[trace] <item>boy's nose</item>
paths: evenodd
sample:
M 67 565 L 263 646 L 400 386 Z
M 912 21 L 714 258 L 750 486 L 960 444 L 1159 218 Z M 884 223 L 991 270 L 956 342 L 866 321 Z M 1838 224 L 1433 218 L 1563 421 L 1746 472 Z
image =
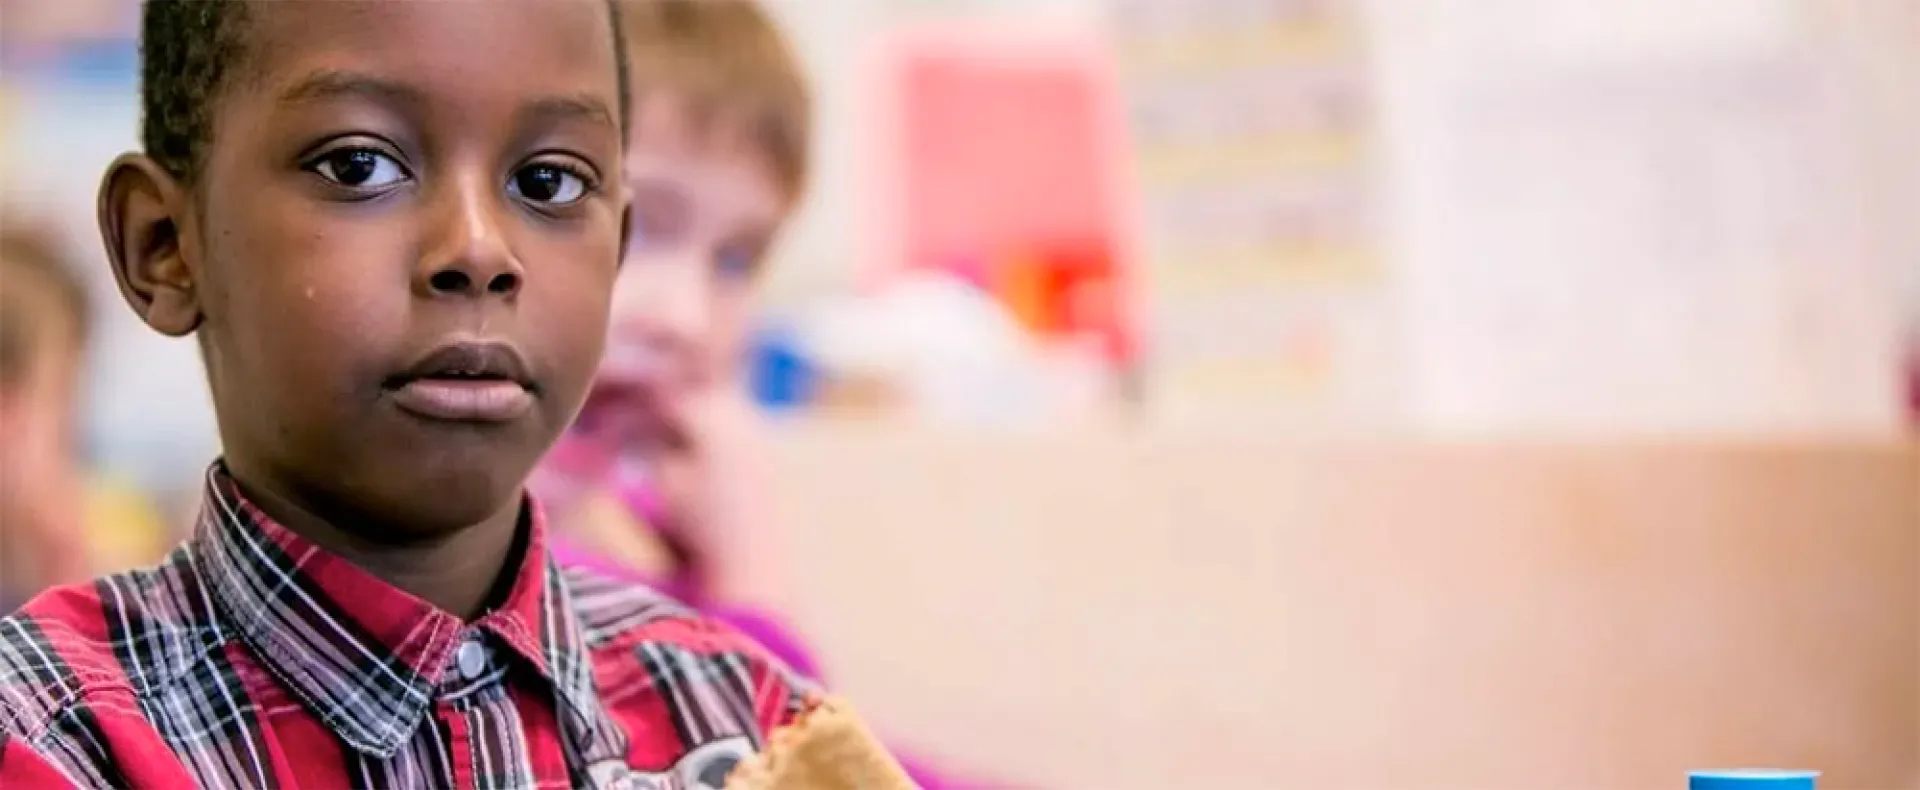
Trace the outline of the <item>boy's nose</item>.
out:
M 616 287 L 609 329 L 611 346 L 643 349 L 677 368 L 689 365 L 708 341 L 712 332 L 709 287 L 705 270 L 694 261 L 630 260 Z
M 494 213 L 494 201 L 484 189 L 471 184 L 462 184 L 457 188 L 449 188 L 449 197 L 438 210 L 441 220 L 436 222 L 415 278 L 415 291 L 425 297 L 497 295 L 506 299 L 516 295 L 523 285 L 525 270 L 516 258 Z

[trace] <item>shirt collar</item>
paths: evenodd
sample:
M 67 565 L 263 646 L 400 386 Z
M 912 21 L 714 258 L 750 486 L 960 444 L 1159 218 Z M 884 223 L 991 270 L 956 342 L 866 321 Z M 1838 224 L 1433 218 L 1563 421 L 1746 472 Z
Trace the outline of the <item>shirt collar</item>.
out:
M 600 711 L 582 629 L 574 613 L 571 593 L 546 551 L 544 514 L 530 499 L 528 547 L 504 605 L 470 624 L 389 584 L 271 520 L 241 494 L 221 462 L 208 471 L 201 516 L 193 540 L 205 580 L 224 616 L 223 627 L 239 632 L 262 663 L 351 748 L 379 757 L 390 757 L 410 739 L 433 704 L 433 693 L 469 626 L 491 632 L 551 683 L 575 738 L 590 738 Z

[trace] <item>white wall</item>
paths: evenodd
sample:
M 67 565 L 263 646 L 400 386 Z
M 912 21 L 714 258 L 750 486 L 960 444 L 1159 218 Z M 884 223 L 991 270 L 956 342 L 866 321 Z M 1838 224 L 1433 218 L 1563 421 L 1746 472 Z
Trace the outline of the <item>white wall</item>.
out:
M 1550 0 L 1378 0 L 1371 4 L 1383 75 L 1394 228 L 1418 429 L 1453 435 L 1672 433 L 1891 433 L 1902 425 L 1894 378 L 1900 320 L 1898 285 L 1915 267 L 1909 229 L 1894 207 L 1911 205 L 1911 147 L 1865 133 L 1887 124 L 1890 101 L 1856 101 L 1864 71 L 1834 54 L 1843 40 L 1863 51 L 1887 52 L 1901 45 L 1885 36 L 1867 43 L 1861 33 L 1884 28 L 1862 15 L 1822 28 L 1811 0 L 1685 0 L 1609 3 Z M 1898 0 L 1858 0 L 1858 10 L 1886 15 Z

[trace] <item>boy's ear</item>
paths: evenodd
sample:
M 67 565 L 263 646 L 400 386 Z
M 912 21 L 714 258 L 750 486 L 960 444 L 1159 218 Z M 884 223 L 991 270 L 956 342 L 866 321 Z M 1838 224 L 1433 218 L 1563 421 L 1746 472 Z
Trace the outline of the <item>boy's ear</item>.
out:
M 623 269 L 626 255 L 628 254 L 631 238 L 633 218 L 633 209 L 630 197 L 623 188 L 621 195 L 620 234 L 618 253 L 619 257 L 616 263 L 616 271 Z
M 203 317 L 194 281 L 195 267 L 189 265 L 184 233 L 191 227 L 191 207 L 187 187 L 153 160 L 142 154 L 123 154 L 109 166 L 100 189 L 98 201 L 99 225 L 109 261 L 122 296 L 150 327 L 168 336 L 181 337 L 195 330 Z

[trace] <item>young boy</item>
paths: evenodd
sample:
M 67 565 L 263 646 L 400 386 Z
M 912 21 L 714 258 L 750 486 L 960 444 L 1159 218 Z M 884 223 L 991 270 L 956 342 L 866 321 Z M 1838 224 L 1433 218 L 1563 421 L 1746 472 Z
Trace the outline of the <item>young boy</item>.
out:
M 208 471 L 204 510 L 195 535 L 158 568 L 46 594 L 0 625 L 0 787 L 69 782 L 91 787 L 715 787 L 778 727 L 812 707 L 816 694 L 745 639 L 649 591 L 550 564 L 543 513 L 521 493 L 530 469 L 577 413 L 600 359 L 625 225 L 621 170 L 626 102 L 619 26 L 607 3 L 582 1 L 245 3 L 238 0 L 148 0 L 142 23 L 145 152 L 112 164 L 100 192 L 101 232 L 124 298 L 158 332 L 196 336 L 206 362 L 226 455 Z

